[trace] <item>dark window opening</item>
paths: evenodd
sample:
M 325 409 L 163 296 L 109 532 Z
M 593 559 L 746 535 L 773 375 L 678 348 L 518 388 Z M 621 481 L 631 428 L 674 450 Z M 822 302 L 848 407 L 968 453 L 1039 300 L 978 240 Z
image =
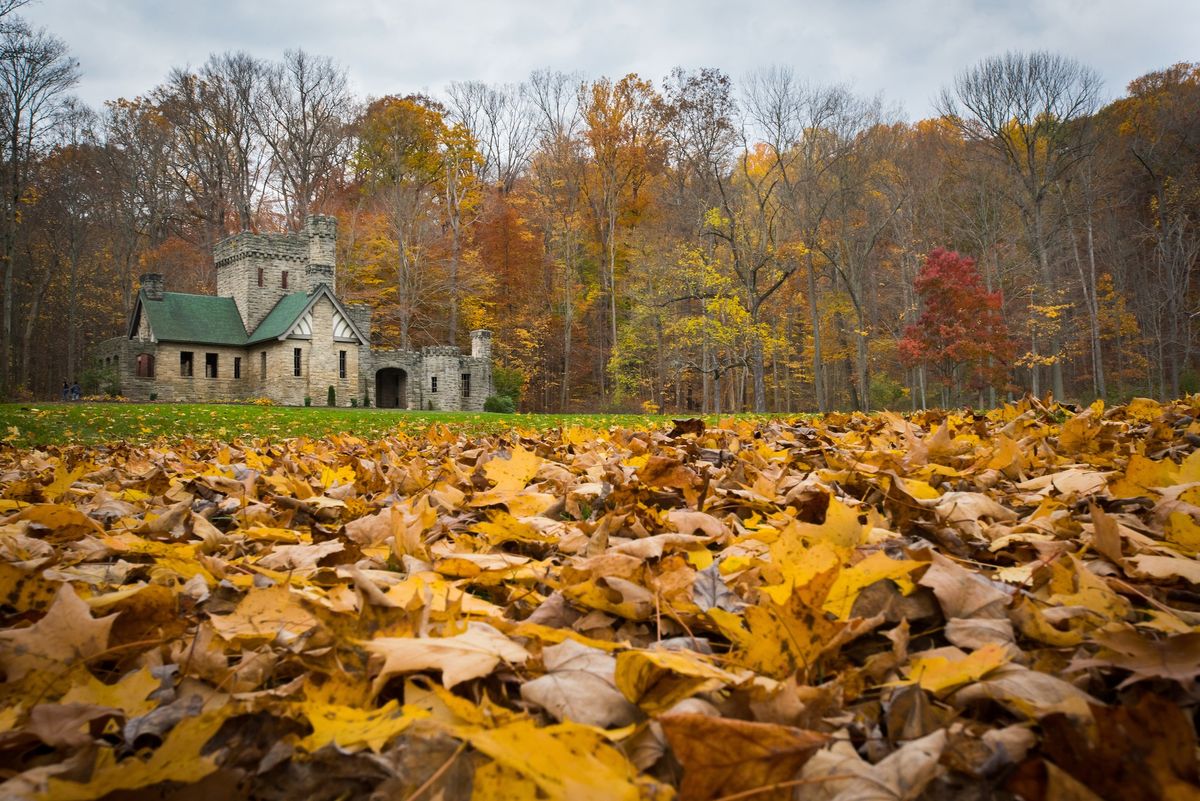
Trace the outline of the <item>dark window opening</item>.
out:
M 293 364 L 294 376 L 302 376 L 302 348 L 294 348 L 293 353 Z
M 281 274 L 281 288 L 286 289 L 288 288 L 288 271 L 284 270 Z
M 241 378 L 241 357 L 234 357 L 233 372 L 233 376 L 236 380 Z
M 214 353 L 205 353 L 205 378 L 218 378 L 218 354 Z
M 434 375 L 431 379 L 431 393 L 438 393 L 438 378 Z
M 343 350 L 339 350 L 339 378 L 344 379 L 347 377 L 347 351 Z
M 184 377 L 193 377 L 193 352 L 185 351 L 180 352 L 180 375 Z
M 136 358 L 136 376 L 146 378 L 154 378 L 154 356 L 150 354 L 139 354 Z
M 257 283 L 258 287 L 264 287 L 265 272 L 264 268 L 260 267 L 257 270 Z
M 471 378 L 470 374 L 461 374 L 461 394 L 463 398 L 470 397 L 471 388 L 470 383 Z
M 260 354 L 260 378 L 265 379 L 267 375 L 267 352 L 263 350 Z

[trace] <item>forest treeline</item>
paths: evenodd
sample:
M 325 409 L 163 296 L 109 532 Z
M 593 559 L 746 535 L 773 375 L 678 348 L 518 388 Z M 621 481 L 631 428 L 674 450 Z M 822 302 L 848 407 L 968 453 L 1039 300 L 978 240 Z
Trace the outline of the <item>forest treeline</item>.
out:
M 347 299 L 372 303 L 380 346 L 401 347 L 464 341 L 469 328 L 491 328 L 500 364 L 525 376 L 523 409 L 552 411 L 641 408 L 684 411 L 877 409 L 988 402 L 1028 391 L 1071 399 L 1171 396 L 1200 389 L 1195 347 L 1200 245 L 1200 64 L 1177 64 L 1135 79 L 1116 100 L 1089 67 L 1050 52 L 1015 53 L 983 60 L 947 77 L 933 118 L 910 123 L 890 103 L 775 66 L 734 81 L 718 69 L 678 69 L 660 79 L 536 72 L 520 85 L 455 82 L 436 94 L 357 98 L 336 61 L 296 50 L 272 62 L 236 52 L 216 54 L 200 67 L 179 67 L 143 94 L 88 109 L 71 97 L 81 70 L 61 41 L 10 14 L 0 19 L 3 315 L 0 379 L 7 397 L 46 397 L 85 371 L 88 344 L 122 333 L 142 272 L 162 272 L 171 291 L 213 291 L 213 242 L 241 230 L 295 230 L 310 212 L 339 218 L 339 290 Z

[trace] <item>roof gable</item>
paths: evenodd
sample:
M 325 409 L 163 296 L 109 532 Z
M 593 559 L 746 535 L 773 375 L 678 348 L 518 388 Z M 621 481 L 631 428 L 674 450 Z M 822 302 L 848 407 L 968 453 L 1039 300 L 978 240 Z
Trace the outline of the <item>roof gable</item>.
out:
M 355 339 L 361 344 L 366 344 L 370 341 L 354 324 L 348 312 L 325 284 L 320 284 L 311 294 L 293 293 L 283 297 L 249 336 L 246 344 L 255 344 L 272 339 L 283 339 L 294 333 L 298 336 L 311 336 L 311 309 L 323 297 L 327 298 L 334 306 L 334 337 L 342 340 Z
M 245 345 L 246 332 L 234 298 L 180 293 L 164 292 L 161 300 L 148 299 L 145 292 L 140 292 L 131 320 L 130 337 L 135 336 L 141 316 L 145 315 L 155 339 L 161 341 L 234 346 Z

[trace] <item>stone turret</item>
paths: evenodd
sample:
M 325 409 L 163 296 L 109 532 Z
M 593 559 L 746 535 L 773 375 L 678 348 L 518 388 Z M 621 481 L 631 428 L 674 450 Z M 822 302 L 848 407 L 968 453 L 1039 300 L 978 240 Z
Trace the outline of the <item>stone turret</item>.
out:
M 470 332 L 471 342 L 471 356 L 474 358 L 481 358 L 490 360 L 492 356 L 492 331 L 484 329 L 477 329 Z
M 164 292 L 164 276 L 160 273 L 147 273 L 139 276 L 139 283 L 142 291 L 148 300 L 162 300 Z
M 336 293 L 336 252 L 337 218 L 329 215 L 309 215 L 304 222 L 303 234 L 308 244 L 308 255 L 306 267 L 306 283 L 310 292 L 320 284 L 325 284 Z

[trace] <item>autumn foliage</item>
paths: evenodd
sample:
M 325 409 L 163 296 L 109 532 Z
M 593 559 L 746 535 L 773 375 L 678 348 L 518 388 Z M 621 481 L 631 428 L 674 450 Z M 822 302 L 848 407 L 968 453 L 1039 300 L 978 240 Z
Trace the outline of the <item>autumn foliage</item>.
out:
M 939 248 L 929 253 L 914 283 L 922 305 L 921 313 L 916 322 L 906 328 L 899 347 L 902 360 L 909 365 L 929 365 L 945 385 L 961 384 L 974 389 L 1002 386 L 1006 380 L 1014 349 L 1002 312 L 1003 302 L 1001 293 L 987 291 L 973 259 Z
M 986 793 L 1025 798 L 1194 798 L 1199 791 L 1192 717 L 1200 662 L 1200 453 L 1200 399 L 1162 406 L 1148 399 L 1113 408 L 1046 407 L 1031 399 L 984 414 L 830 415 L 820 421 L 681 420 L 672 428 L 576 428 L 472 435 L 442 427 L 370 441 L 355 436 L 0 450 L 0 796 L 6 799 L 239 798 L 613 799 L 791 799 L 794 788 L 819 799 L 939 799 Z

